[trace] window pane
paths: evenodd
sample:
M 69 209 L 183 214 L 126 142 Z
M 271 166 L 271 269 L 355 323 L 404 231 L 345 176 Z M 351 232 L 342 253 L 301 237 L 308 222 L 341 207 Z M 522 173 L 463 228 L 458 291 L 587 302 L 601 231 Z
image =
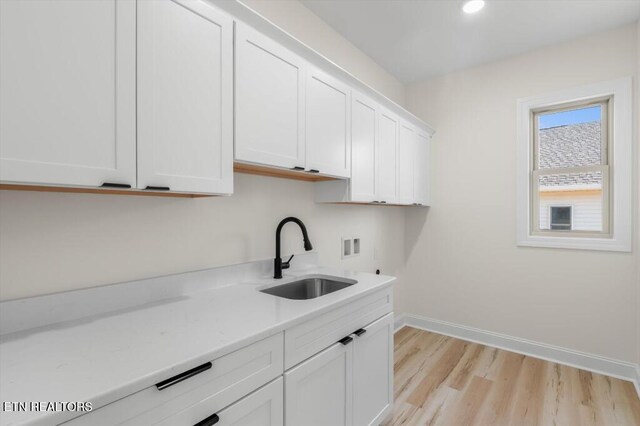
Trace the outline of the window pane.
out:
M 551 206 L 550 209 L 551 214 L 550 223 L 550 228 L 553 230 L 571 230 L 572 226 L 572 218 L 571 214 L 572 210 L 571 206 L 567 207 Z
M 539 203 L 539 230 L 567 230 L 599 232 L 603 232 L 603 175 L 599 170 L 593 172 L 540 175 L 538 179 Z
M 559 112 L 542 114 L 537 114 L 538 126 L 538 162 L 537 167 L 541 169 L 571 167 L 576 167 L 601 164 L 602 155 L 601 124 L 601 105 Z

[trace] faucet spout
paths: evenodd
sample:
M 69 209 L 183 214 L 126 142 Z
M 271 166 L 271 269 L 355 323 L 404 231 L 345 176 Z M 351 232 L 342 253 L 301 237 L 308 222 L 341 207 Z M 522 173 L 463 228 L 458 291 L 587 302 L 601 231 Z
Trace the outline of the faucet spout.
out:
M 278 279 L 282 278 L 282 269 L 288 268 L 290 264 L 291 258 L 286 262 L 283 263 L 281 257 L 281 230 L 286 223 L 293 222 L 299 226 L 303 234 L 304 248 L 307 252 L 313 249 L 313 247 L 308 236 L 307 230 L 303 222 L 299 219 L 295 217 L 287 217 L 280 222 L 276 230 L 276 252 L 274 262 L 274 278 Z

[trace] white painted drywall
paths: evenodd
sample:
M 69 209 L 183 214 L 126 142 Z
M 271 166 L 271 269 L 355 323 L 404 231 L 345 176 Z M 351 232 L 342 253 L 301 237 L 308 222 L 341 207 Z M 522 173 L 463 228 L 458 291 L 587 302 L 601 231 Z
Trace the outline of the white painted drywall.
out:
M 276 225 L 286 216 L 297 216 L 306 224 L 311 240 L 323 263 L 363 271 L 373 271 L 378 267 L 390 275 L 398 274 L 404 260 L 403 245 L 404 211 L 398 207 L 321 205 L 315 203 L 312 183 L 265 177 L 235 174 L 236 192 L 233 196 L 191 199 L 172 198 L 0 191 L 0 299 L 4 300 L 168 274 L 273 257 Z M 303 253 L 301 233 L 295 224 L 287 224 L 283 231 L 283 253 Z M 341 260 L 341 236 L 356 236 L 361 238 L 362 252 L 360 256 Z
M 275 228 L 279 220 L 289 215 L 296 215 L 306 222 L 313 244 L 325 264 L 371 272 L 378 268 L 389 275 L 398 275 L 404 262 L 404 209 L 391 207 L 319 205 L 314 203 L 313 184 L 287 180 L 235 174 L 235 194 L 231 197 L 184 199 L 0 191 L 0 300 L 11 299 L 192 270 L 265 258 L 273 257 Z M 247 1 L 248 4 L 284 29 L 398 103 L 404 103 L 404 86 L 296 1 Z M 344 260 L 340 259 L 341 236 L 361 237 L 362 255 Z M 284 253 L 303 251 L 302 242 L 294 225 L 286 225 Z
M 640 20 L 636 24 L 637 30 L 637 43 L 636 47 L 637 63 L 637 73 L 638 79 L 635 83 L 636 91 L 635 114 L 636 118 L 635 135 L 635 154 L 637 162 L 636 175 L 636 180 L 640 174 L 640 149 L 638 146 L 640 139 L 640 80 L 640 53 Z M 637 343 L 637 357 L 636 361 L 638 365 L 637 369 L 639 382 L 636 384 L 640 390 L 640 259 L 637 266 L 637 306 L 636 310 L 637 314 L 637 325 L 636 329 Z M 636 247 L 640 247 L 640 224 L 640 184 L 638 184 L 638 193 L 637 197 L 638 205 L 637 213 L 635 219 L 635 225 L 637 233 L 636 242 Z
M 427 212 L 416 209 L 406 210 L 406 269 L 403 275 L 406 293 L 400 296 L 400 310 L 406 312 L 630 362 L 637 360 L 636 328 L 637 322 L 638 261 L 637 242 L 632 253 L 617 253 L 516 247 L 516 187 L 516 102 L 518 98 L 542 94 L 574 86 L 632 75 L 638 77 L 637 29 L 634 25 L 592 36 L 407 86 L 407 103 L 410 110 L 431 123 L 437 130 L 433 140 L 433 207 Z
M 297 0 L 239 0 L 243 3 L 292 35 L 313 49 L 317 51 L 387 97 L 403 107 L 405 103 L 405 87 L 400 81 L 390 74 L 355 46 Z

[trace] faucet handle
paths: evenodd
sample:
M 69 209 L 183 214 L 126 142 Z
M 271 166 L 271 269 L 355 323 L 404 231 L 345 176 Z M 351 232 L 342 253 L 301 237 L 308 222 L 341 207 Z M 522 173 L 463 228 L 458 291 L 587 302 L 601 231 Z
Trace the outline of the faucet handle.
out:
M 295 255 L 291 255 L 289 259 L 285 262 L 282 262 L 282 269 L 288 269 L 290 267 L 290 263 L 294 256 Z

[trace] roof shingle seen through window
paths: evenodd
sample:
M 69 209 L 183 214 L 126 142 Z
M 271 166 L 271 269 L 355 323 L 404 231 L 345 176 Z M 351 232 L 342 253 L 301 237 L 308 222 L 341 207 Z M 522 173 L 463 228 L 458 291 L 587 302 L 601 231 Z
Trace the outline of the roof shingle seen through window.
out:
M 543 129 L 539 131 L 539 169 L 577 167 L 601 164 L 601 121 L 582 123 Z M 558 175 L 550 175 L 540 176 L 540 187 L 601 184 L 603 176 L 598 172 L 590 172 L 588 173 L 574 173 Z

